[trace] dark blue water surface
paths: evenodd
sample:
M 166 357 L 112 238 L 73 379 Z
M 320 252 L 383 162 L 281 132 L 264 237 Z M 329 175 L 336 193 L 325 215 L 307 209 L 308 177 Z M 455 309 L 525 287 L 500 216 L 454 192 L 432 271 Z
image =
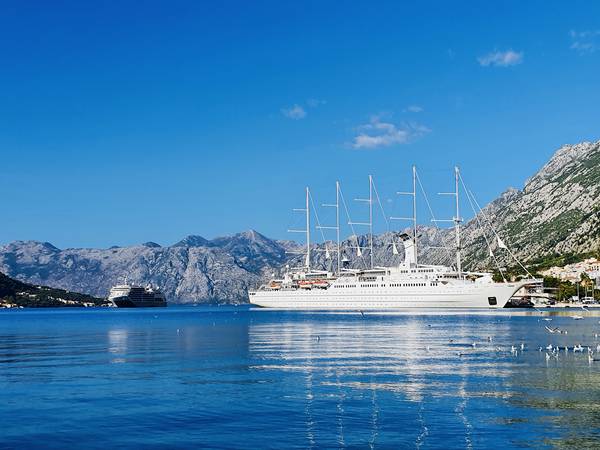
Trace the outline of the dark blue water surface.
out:
M 9 310 L 0 312 L 0 447 L 173 448 L 521 448 L 525 447 L 600 448 L 600 362 L 589 361 L 587 350 L 583 353 L 564 352 L 563 347 L 578 344 L 596 349 L 600 327 L 598 313 L 578 311 L 554 313 L 499 311 L 477 313 L 409 311 L 398 313 L 303 313 L 228 307 L 171 307 L 145 310 L 81 309 Z M 557 358 L 537 349 L 551 344 L 562 347 Z M 565 329 L 569 334 L 549 333 L 544 327 Z M 583 314 L 584 320 L 574 320 L 572 314 Z

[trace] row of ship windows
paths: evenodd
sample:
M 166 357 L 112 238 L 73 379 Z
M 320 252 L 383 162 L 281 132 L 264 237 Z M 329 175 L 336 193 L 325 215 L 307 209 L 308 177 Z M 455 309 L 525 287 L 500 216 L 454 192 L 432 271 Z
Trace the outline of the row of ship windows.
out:
M 400 273 L 406 274 L 411 273 L 420 273 L 418 274 L 425 273 L 432 273 L 435 271 L 432 269 L 422 269 L 414 270 L 416 269 L 413 269 L 409 270 L 400 270 Z M 361 277 L 362 280 L 367 281 L 375 281 L 377 277 Z
M 422 269 L 414 270 L 416 269 L 412 269 L 410 270 L 400 270 L 400 273 L 432 273 L 435 271 L 432 269 Z
M 428 284 L 426 283 L 390 283 L 388 287 L 418 287 L 433 286 L 437 286 L 438 282 L 432 282 Z M 386 287 L 385 283 L 381 285 L 375 284 L 363 284 L 359 286 L 355 285 L 342 285 L 334 286 L 334 288 L 346 288 L 367 287 Z

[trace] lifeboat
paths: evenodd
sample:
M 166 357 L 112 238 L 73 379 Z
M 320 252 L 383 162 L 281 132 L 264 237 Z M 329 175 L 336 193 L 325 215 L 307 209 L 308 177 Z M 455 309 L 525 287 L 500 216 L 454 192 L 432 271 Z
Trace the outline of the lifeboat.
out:
M 316 280 L 300 280 L 299 279 L 298 284 L 300 288 L 308 289 L 312 289 L 313 287 L 320 288 L 326 288 L 329 284 L 326 280 L 322 280 L 318 279 Z

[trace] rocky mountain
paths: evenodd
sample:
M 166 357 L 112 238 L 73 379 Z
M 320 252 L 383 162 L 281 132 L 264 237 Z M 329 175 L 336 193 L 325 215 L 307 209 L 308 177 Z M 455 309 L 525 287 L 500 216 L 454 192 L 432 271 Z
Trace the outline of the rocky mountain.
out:
M 143 285 L 150 283 L 161 287 L 169 300 L 183 303 L 199 301 L 240 302 L 244 300 L 247 288 L 258 284 L 265 276 L 284 264 L 287 258 L 286 251 L 297 244 L 269 239 L 254 230 L 234 235 L 208 240 L 198 236 L 189 236 L 168 248 L 152 243 L 128 247 L 114 247 L 107 249 L 59 249 L 48 243 L 32 241 L 17 241 L 0 248 L 0 270 L 12 277 L 32 283 L 66 288 L 102 297 L 107 295 L 111 287 L 127 278 L 129 282 Z
M 166 247 L 150 242 L 136 246 L 104 249 L 59 249 L 48 243 L 32 241 L 15 241 L 0 248 L 0 271 L 23 281 L 63 288 L 98 296 L 106 296 L 111 286 L 127 277 L 130 282 L 142 284 L 150 283 L 161 286 L 170 301 L 183 303 L 200 301 L 241 302 L 246 301 L 246 290 L 288 265 L 294 267 L 302 264 L 302 255 L 285 253 L 301 250 L 301 246 L 291 241 L 272 240 L 255 231 L 246 232 L 209 240 L 199 236 L 189 236 L 174 244 Z M 600 142 L 589 143 L 562 146 L 541 170 L 526 182 L 522 190 L 510 189 L 484 208 L 482 214 L 465 224 L 463 234 L 465 267 L 471 269 L 495 268 L 486 243 L 486 237 L 501 265 L 515 266 L 507 250 L 499 248 L 497 240 L 485 223 L 492 222 L 498 234 L 516 256 L 524 262 L 548 255 L 570 253 L 582 254 L 600 249 Z M 454 246 L 452 230 L 419 227 L 420 263 L 452 263 L 452 254 L 441 248 Z M 404 255 L 397 233 L 386 233 L 374 237 L 374 257 L 376 264 L 397 264 Z M 367 248 L 367 236 L 347 238 L 342 244 L 343 253 L 351 260 L 350 267 L 365 267 L 370 259 L 366 251 L 362 258 L 356 258 L 357 241 L 362 249 Z M 334 257 L 334 243 L 313 245 L 313 265 L 327 269 L 332 260 L 326 258 L 326 246 Z M 393 255 L 391 242 L 396 242 L 399 255 Z
M 511 188 L 483 209 L 479 222 L 485 225 L 485 218 L 489 219 L 506 245 L 521 261 L 526 262 L 556 254 L 584 254 L 600 249 L 600 141 L 592 143 L 586 142 L 574 145 L 566 145 L 558 149 L 553 156 L 538 173 L 526 181 L 523 190 Z M 475 268 L 493 266 L 482 230 L 486 229 L 474 219 L 467 224 L 464 231 L 465 251 L 465 260 Z M 515 262 L 506 250 L 498 248 L 498 242 L 487 227 L 487 236 L 495 254 L 503 263 L 514 266 Z

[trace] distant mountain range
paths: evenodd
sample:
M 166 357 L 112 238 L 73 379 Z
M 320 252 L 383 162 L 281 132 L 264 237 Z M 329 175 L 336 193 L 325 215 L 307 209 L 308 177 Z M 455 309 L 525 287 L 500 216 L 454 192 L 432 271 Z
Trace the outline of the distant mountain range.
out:
M 269 239 L 254 230 L 209 240 L 199 236 L 189 236 L 170 246 L 164 247 L 152 242 L 130 247 L 114 247 L 107 249 L 59 249 L 48 243 L 33 241 L 15 241 L 0 248 L 0 272 L 26 282 L 63 288 L 96 296 L 106 296 L 111 286 L 127 278 L 130 282 L 142 284 L 151 283 L 162 288 L 170 301 L 183 303 L 203 301 L 228 302 L 242 302 L 246 300 L 246 291 L 286 265 L 301 265 L 301 256 L 286 253 L 300 250 L 301 246 L 295 242 Z M 600 249 L 600 142 L 562 146 L 541 170 L 526 182 L 523 190 L 510 189 L 484 208 L 485 215 L 494 225 L 502 239 L 519 259 L 525 262 L 548 255 L 570 253 L 581 254 Z M 463 229 L 465 267 L 473 269 L 495 268 L 477 219 L 472 219 Z M 420 227 L 421 262 L 452 262 L 445 251 L 431 247 L 452 246 L 452 230 Z M 374 236 L 374 258 L 377 264 L 397 264 L 402 258 L 402 245 L 398 244 L 399 255 L 393 255 L 391 249 L 392 240 L 398 243 L 397 232 Z M 356 240 L 366 247 L 366 236 L 348 238 L 343 244 L 343 253 L 351 257 L 354 268 L 365 263 L 356 257 Z M 487 237 L 497 258 L 505 265 L 515 265 L 505 250 L 501 249 L 488 231 Z M 326 268 L 330 261 L 325 256 L 325 245 L 314 245 L 314 265 Z
M 148 283 L 161 287 L 169 300 L 184 303 L 200 301 L 243 302 L 247 288 L 259 284 L 260 280 L 287 261 L 286 251 L 297 245 L 291 242 L 271 240 L 253 230 L 235 235 L 208 240 L 198 236 L 189 236 L 168 248 L 152 243 L 128 247 L 114 247 L 107 249 L 58 249 L 51 244 L 33 241 L 16 241 L 0 248 L 0 271 L 12 277 L 33 283 L 64 287 L 74 291 L 85 292 L 95 296 L 106 296 L 111 286 L 124 281 L 144 285 Z

